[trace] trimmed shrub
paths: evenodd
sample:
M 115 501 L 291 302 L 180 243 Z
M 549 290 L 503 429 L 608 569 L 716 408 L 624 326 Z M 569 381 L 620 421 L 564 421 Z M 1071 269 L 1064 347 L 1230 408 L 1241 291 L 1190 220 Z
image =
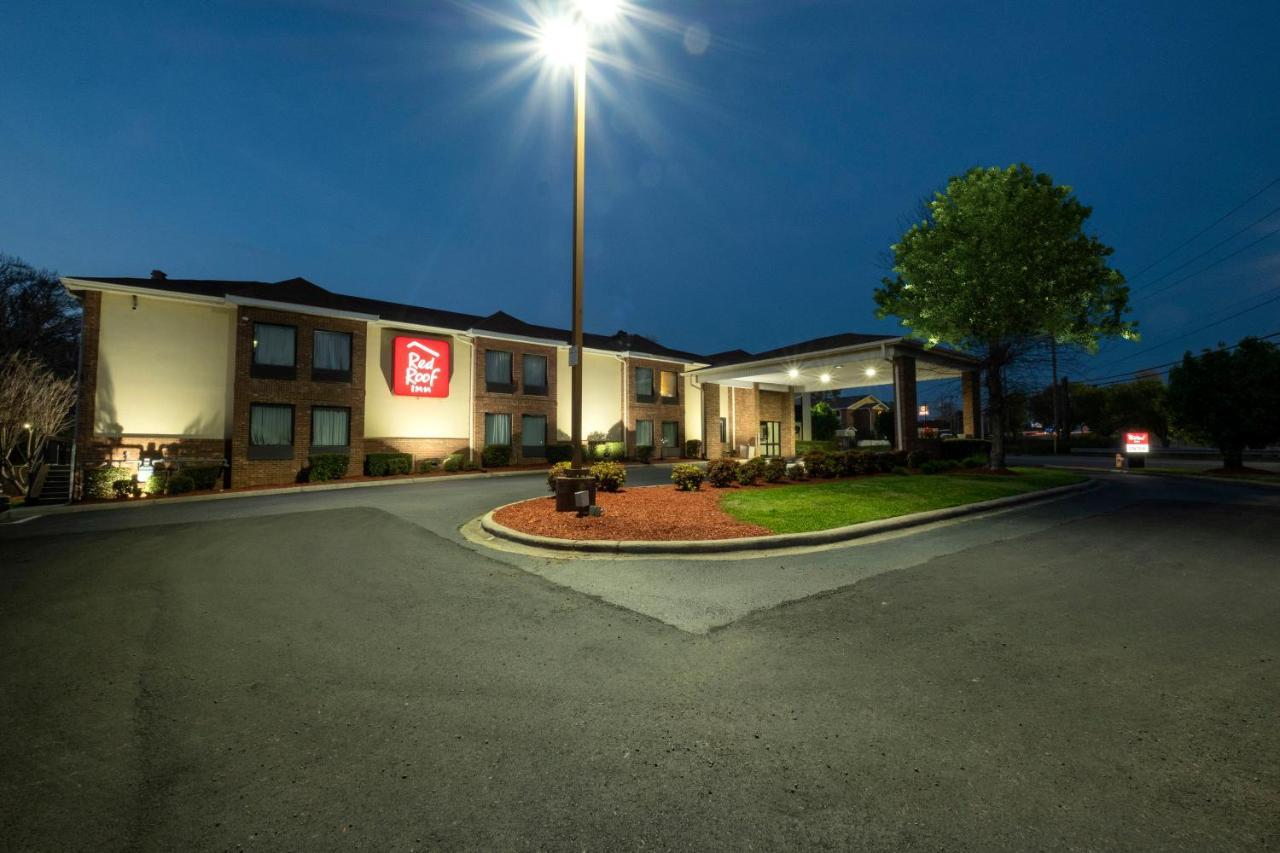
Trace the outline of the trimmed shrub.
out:
M 442 466 L 443 470 L 447 472 L 456 472 L 462 469 L 463 465 L 463 458 L 462 454 L 456 453 L 449 456 L 443 461 Z
M 572 444 L 566 443 L 560 443 L 547 445 L 545 450 L 546 454 L 545 458 L 548 463 L 553 465 L 562 462 L 567 462 L 572 460 L 573 450 Z
M 441 464 L 441 460 L 437 458 L 424 458 L 416 461 L 415 470 L 420 474 L 426 474 L 438 469 Z
M 83 494 L 85 498 L 104 499 L 112 499 L 116 497 L 114 483 L 121 481 L 130 482 L 135 473 L 130 469 L 119 467 L 104 467 L 85 470 L 84 475 Z
M 880 473 L 890 473 L 897 465 L 896 459 L 894 453 L 886 451 L 879 451 L 870 454 L 876 471 Z
M 705 476 L 703 471 L 697 464 L 683 463 L 672 466 L 671 479 L 675 484 L 678 491 L 699 491 Z
M 839 476 L 842 469 L 841 455 L 820 450 L 811 450 L 803 456 L 806 472 L 810 477 L 830 478 Z
M 923 451 L 916 450 L 908 453 L 905 460 L 906 467 L 911 468 L 922 468 L 924 464 L 931 460 L 929 455 Z
M 986 466 L 989 462 L 989 456 L 985 456 L 980 454 L 975 454 L 960 461 L 960 466 L 966 469 L 974 469 Z
M 697 458 L 701 456 L 702 450 L 702 441 L 695 439 L 690 439 L 685 441 L 684 446 L 684 455 L 689 458 Z
M 898 475 L 905 476 L 910 474 L 909 470 L 905 467 L 901 466 L 896 466 L 892 468 L 892 474 Z
M 763 478 L 767 483 L 776 483 L 786 478 L 786 461 L 780 458 L 772 458 L 767 461 L 764 467 Z
M 718 488 L 728 487 L 737 480 L 737 470 L 740 466 L 738 462 L 732 459 L 719 459 L 708 462 L 705 479 L 712 486 Z
M 955 438 L 943 440 L 941 444 L 941 455 L 943 460 L 963 460 L 976 455 L 989 459 L 991 448 L 991 441 L 984 439 L 973 439 Z
M 625 447 L 622 441 L 588 441 L 588 456 L 592 459 L 604 461 L 623 459 L 625 455 Z
M 170 473 L 168 470 L 158 469 L 152 473 L 142 490 L 147 494 L 153 496 L 160 496 L 166 494 Z
M 194 479 L 184 471 L 180 470 L 169 478 L 167 489 L 167 493 L 171 495 L 183 494 L 191 492 L 196 489 L 196 484 Z
M 137 488 L 136 482 L 132 478 L 128 480 L 117 480 L 112 483 L 113 497 L 117 499 L 127 498 L 133 496 Z
M 391 453 L 375 453 L 367 454 L 365 460 L 365 473 L 371 476 L 385 476 L 397 474 L 409 474 L 412 469 L 412 456 L 408 453 Z
M 921 465 L 920 469 L 923 474 L 937 474 L 950 472 L 960 467 L 960 462 L 953 460 L 928 460 Z
M 833 452 L 837 450 L 837 443 L 833 440 L 798 440 L 795 442 L 796 448 L 796 453 L 801 456 L 815 450 Z
M 636 449 L 636 455 L 638 460 L 643 464 L 649 464 L 653 453 L 654 448 L 651 446 L 638 446 Z
M 502 467 L 511 464 L 512 448 L 510 445 L 501 445 L 491 444 L 484 447 L 481 454 L 482 462 L 484 467 Z
M 571 470 L 573 464 L 569 461 L 559 461 L 552 465 L 549 470 L 547 476 L 547 482 L 550 491 L 554 493 L 555 489 L 555 480 L 559 477 L 565 476 L 567 471 Z
M 469 458 L 464 458 L 462 462 L 462 471 L 476 471 L 481 470 L 481 465 L 475 461 Z
M 599 462 L 592 465 L 589 470 L 602 490 L 608 492 L 616 492 L 626 483 L 626 468 L 619 462 Z
M 739 484 L 745 486 L 755 485 L 764 475 L 766 464 L 766 460 L 759 457 L 755 457 L 746 461 L 739 465 L 736 474 Z
M 312 482 L 323 482 L 338 479 L 345 476 L 351 458 L 344 454 L 318 454 L 310 458 L 310 464 L 307 474 L 307 481 Z
M 183 466 L 180 470 L 194 481 L 196 490 L 213 490 L 223 479 L 223 468 L 220 464 L 210 466 Z

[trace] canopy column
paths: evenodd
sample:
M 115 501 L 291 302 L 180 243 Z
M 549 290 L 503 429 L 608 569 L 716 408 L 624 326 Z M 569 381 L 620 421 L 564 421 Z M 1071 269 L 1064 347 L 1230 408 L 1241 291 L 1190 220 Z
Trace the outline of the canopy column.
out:
M 964 372 L 961 377 L 962 385 L 963 429 L 966 438 L 981 438 L 980 414 L 981 408 L 981 394 L 980 375 L 977 370 Z
M 917 420 L 917 399 L 916 358 L 909 356 L 895 355 L 892 360 L 893 367 L 895 446 L 897 450 L 911 451 L 915 449 L 918 435 Z
M 812 406 L 811 393 L 807 390 L 802 392 L 801 397 L 801 440 L 806 441 L 812 441 L 812 433 L 811 410 Z

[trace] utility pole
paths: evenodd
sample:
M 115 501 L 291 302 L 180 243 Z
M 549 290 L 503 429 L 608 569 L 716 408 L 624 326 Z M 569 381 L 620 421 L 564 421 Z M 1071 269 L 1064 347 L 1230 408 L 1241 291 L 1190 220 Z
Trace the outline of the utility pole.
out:
M 1056 336 L 1051 335 L 1050 340 L 1052 375 L 1052 383 L 1051 388 L 1052 400 L 1053 434 L 1052 446 L 1054 455 L 1058 455 L 1058 437 L 1060 429 L 1059 398 L 1057 367 Z

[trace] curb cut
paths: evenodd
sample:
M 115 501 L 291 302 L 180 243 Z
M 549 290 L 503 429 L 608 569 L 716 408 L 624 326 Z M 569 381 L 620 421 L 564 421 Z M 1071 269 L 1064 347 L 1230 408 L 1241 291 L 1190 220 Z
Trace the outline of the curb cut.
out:
M 600 554 L 712 554 L 744 551 L 763 552 L 779 549 L 836 543 L 987 511 L 1012 507 L 1097 488 L 1100 482 L 1090 478 L 1084 482 L 990 500 L 817 531 L 715 540 L 665 541 L 572 540 L 523 533 L 496 522 L 493 514 L 511 504 L 488 511 L 480 520 L 480 527 L 493 536 L 527 546 L 569 552 Z

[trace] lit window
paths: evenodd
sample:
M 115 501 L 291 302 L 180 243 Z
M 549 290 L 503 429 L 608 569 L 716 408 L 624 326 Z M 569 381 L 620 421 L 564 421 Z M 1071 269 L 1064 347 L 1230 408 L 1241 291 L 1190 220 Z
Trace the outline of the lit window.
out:
M 660 383 L 660 395 L 664 402 L 675 401 L 678 397 L 677 373 L 670 371 L 660 371 L 659 375 Z

